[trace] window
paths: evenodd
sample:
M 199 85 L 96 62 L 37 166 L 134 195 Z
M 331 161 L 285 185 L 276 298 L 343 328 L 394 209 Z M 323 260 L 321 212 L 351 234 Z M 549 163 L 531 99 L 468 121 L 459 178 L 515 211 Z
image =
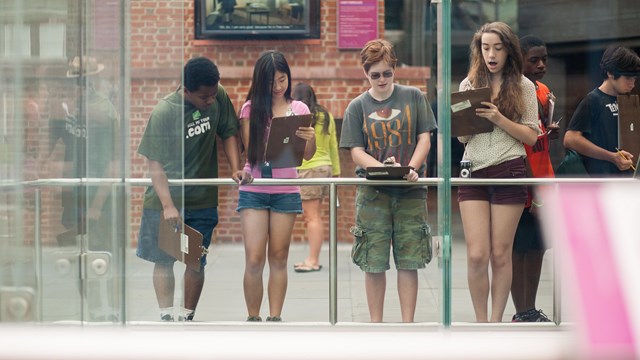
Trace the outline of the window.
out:
M 195 31 L 197 39 L 316 39 L 320 38 L 320 0 L 255 0 L 251 1 L 235 0 L 195 0 Z

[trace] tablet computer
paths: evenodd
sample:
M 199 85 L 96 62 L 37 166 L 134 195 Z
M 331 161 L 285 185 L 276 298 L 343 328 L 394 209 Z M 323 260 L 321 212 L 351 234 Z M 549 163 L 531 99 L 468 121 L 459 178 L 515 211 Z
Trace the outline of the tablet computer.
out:
M 365 175 L 366 179 L 373 180 L 403 180 L 405 175 L 407 175 L 412 168 L 408 166 L 382 166 L 380 167 L 367 167 Z
M 272 168 L 287 168 L 301 166 L 307 141 L 295 135 L 296 131 L 299 127 L 310 127 L 312 122 L 313 114 L 306 114 L 304 115 L 295 115 L 283 117 L 276 117 L 272 119 L 270 128 L 268 141 L 266 147 L 265 160 L 270 163 Z
M 451 136 L 454 137 L 471 135 L 493 131 L 494 127 L 493 123 L 486 119 L 475 115 L 475 109 L 481 107 L 486 107 L 480 103 L 484 101 L 491 102 L 491 91 L 489 87 L 451 93 Z

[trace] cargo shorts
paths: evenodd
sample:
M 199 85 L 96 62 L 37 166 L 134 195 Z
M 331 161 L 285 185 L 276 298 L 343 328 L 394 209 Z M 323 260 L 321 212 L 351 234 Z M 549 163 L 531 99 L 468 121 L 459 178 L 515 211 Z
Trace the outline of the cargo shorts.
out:
M 427 215 L 426 198 L 402 198 L 381 192 L 370 186 L 359 186 L 356 195 L 356 225 L 352 227 L 350 231 L 354 236 L 354 242 L 352 250 L 352 261 L 364 271 L 370 273 L 380 273 L 390 269 L 390 253 L 392 249 L 395 266 L 399 270 L 415 270 L 423 268 L 431 261 L 432 255 L 431 229 L 427 222 Z

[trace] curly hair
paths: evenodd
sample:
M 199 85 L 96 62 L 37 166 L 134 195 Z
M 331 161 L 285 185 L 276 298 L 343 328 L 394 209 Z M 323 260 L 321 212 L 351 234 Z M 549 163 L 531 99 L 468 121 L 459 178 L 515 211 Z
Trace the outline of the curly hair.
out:
M 485 24 L 475 33 L 470 45 L 470 65 L 468 76 L 471 84 L 474 88 L 489 87 L 491 73 L 487 67 L 482 52 L 482 35 L 489 33 L 496 34 L 500 39 L 504 48 L 507 52 L 507 57 L 506 62 L 502 71 L 502 84 L 497 98 L 491 101 L 495 103 L 502 114 L 513 121 L 520 118 L 525 111 L 525 105 L 521 87 L 523 60 L 519 39 L 508 25 L 502 22 L 495 22 Z

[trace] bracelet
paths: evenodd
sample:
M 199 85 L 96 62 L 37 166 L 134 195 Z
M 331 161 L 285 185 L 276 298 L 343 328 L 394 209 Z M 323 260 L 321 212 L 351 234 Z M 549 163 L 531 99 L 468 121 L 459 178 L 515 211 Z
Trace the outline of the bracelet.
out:
M 415 172 L 417 170 L 412 166 L 408 166 L 410 169 L 411 170 Z
M 532 200 L 531 203 L 534 206 L 538 208 L 542 207 L 545 204 L 543 203 L 536 203 L 536 202 Z

